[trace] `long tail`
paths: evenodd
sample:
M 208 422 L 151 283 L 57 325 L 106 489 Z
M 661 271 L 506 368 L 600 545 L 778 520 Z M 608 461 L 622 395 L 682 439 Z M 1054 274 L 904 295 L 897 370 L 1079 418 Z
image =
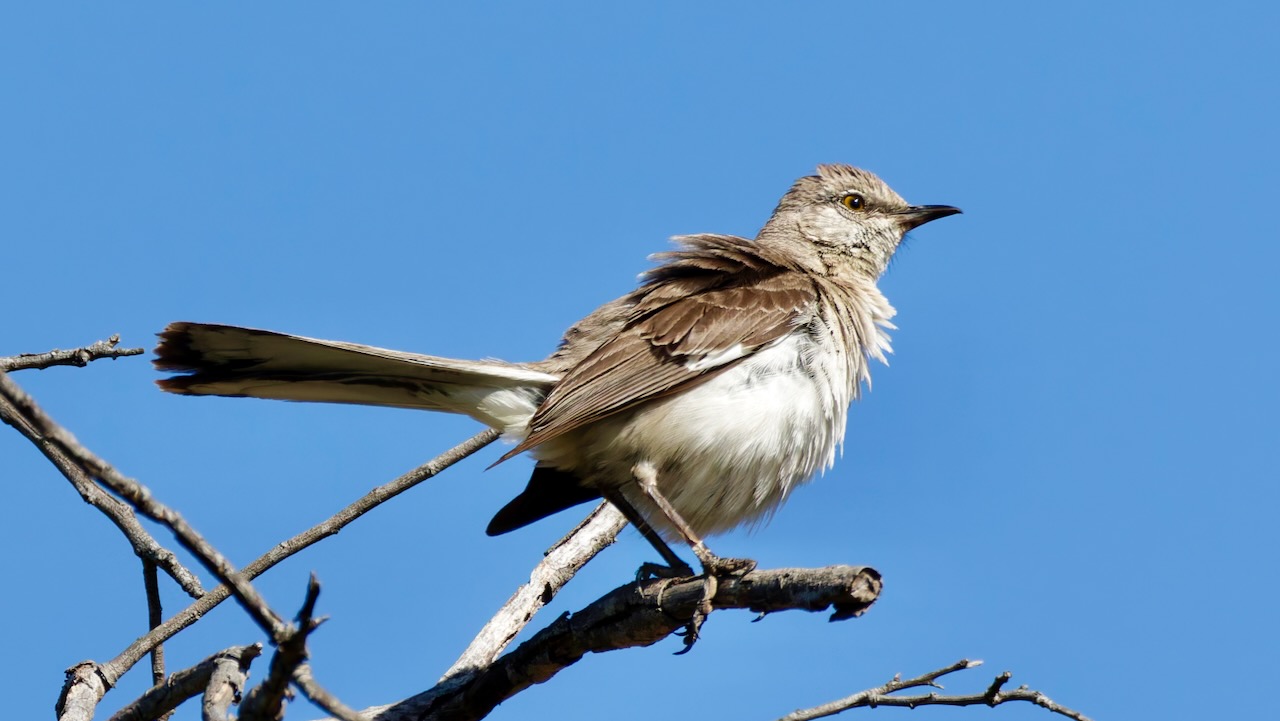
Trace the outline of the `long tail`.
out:
M 154 364 L 160 370 L 187 373 L 157 381 L 162 390 L 187 395 L 244 396 L 283 400 L 377 405 L 461 413 L 508 433 L 518 433 L 559 377 L 519 365 L 496 361 L 465 361 L 415 354 L 343 342 L 322 340 L 236 326 L 175 322 L 160 333 Z

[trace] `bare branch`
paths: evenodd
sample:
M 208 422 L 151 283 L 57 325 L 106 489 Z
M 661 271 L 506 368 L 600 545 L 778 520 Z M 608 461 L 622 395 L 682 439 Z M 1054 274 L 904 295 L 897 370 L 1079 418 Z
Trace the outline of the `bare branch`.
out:
M 155 686 L 113 715 L 109 721 L 145 721 L 162 717 L 170 713 L 185 701 L 207 691 L 216 668 L 221 664 L 227 664 L 247 670 L 252 660 L 261 654 L 263 647 L 259 642 L 253 645 L 232 647 L 214 654 L 192 667 L 174 673 L 164 682 Z
M 202 699 L 202 721 L 229 721 L 233 718 L 230 713 L 230 706 L 239 702 L 248 675 L 250 661 L 259 654 L 255 652 L 247 657 L 244 653 L 238 659 L 220 653 L 214 657 L 211 672 Z
M 140 355 L 146 351 L 142 348 L 116 348 L 121 338 L 116 334 L 104 341 L 98 341 L 88 346 L 70 350 L 54 350 L 38 354 L 20 354 L 16 356 L 0 357 L 0 372 L 33 369 L 43 369 L 60 365 L 70 365 L 82 367 L 95 360 Z
M 797 710 L 779 720 L 782 721 L 807 721 L 835 714 L 847 709 L 868 705 L 873 705 L 866 700 L 874 696 L 878 698 L 898 690 L 923 686 L 930 686 L 941 688 L 936 682 L 937 678 L 962 670 L 982 665 L 982 661 L 963 659 L 951 665 L 905 681 L 898 675 L 882 686 L 860 692 L 838 700 L 807 709 Z
M 99 488 L 92 478 L 103 475 L 102 481 L 124 482 L 118 493 L 149 504 L 151 511 L 168 510 L 151 500 L 146 488 L 124 477 L 78 444 L 70 433 L 53 423 L 25 392 L 0 372 L 0 419 L 22 433 L 71 481 L 86 501 L 99 508 L 126 534 L 136 554 L 166 570 L 196 601 L 167 622 L 158 625 L 107 664 L 85 662 L 70 669 L 59 702 L 59 715 L 65 706 L 70 719 L 90 719 L 97 702 L 113 684 L 145 655 L 231 596 L 232 590 L 226 583 L 205 594 L 196 577 L 180 565 L 174 554 L 158 544 L 140 525 L 131 508 Z M 288 557 L 336 533 L 373 508 L 424 481 L 495 440 L 499 433 L 488 429 L 385 485 L 379 486 L 323 522 L 273 547 L 238 574 L 243 585 Z
M 360 712 L 346 706 L 314 680 L 309 665 L 304 663 L 299 666 L 294 673 L 293 678 L 294 683 L 310 701 L 342 721 L 368 721 Z
M 161 600 L 159 594 L 158 574 L 155 564 L 147 561 L 143 561 L 143 568 L 144 586 L 148 608 L 148 628 L 153 629 L 163 622 L 163 614 Z M 164 654 L 163 645 L 157 645 L 151 653 L 152 684 L 157 685 L 162 683 L 165 677 Z
M 626 523 L 626 519 L 614 506 L 603 502 L 573 530 L 549 549 L 542 560 L 531 572 L 529 582 L 521 586 L 478 634 L 461 656 L 445 674 L 445 678 L 488 666 L 524 628 L 538 611 L 553 599 L 560 589 L 595 555 L 613 542 Z
M 240 721 L 278 721 L 284 717 L 285 701 L 292 697 L 289 687 L 290 682 L 297 686 L 309 700 L 343 721 L 364 721 L 357 712 L 349 708 L 316 682 L 306 661 L 308 657 L 306 641 L 310 633 L 320 626 L 324 619 L 314 617 L 315 605 L 319 595 L 320 586 L 314 574 L 309 579 L 306 597 L 297 617 L 297 626 L 291 637 L 278 647 L 273 657 L 268 675 L 261 684 L 250 691 L 241 707 Z
M 5 374 L 0 373 L 0 395 L 35 431 L 39 438 L 52 442 L 77 465 L 117 495 L 123 498 L 145 516 L 170 528 L 183 546 L 192 553 L 231 590 L 244 609 L 277 643 L 287 636 L 289 628 L 269 606 L 265 600 L 220 552 L 209 543 L 174 510 L 154 499 L 148 489 L 136 481 L 123 475 L 112 466 L 80 444 L 71 433 L 52 420 L 35 401 Z
M 70 482 L 85 502 L 100 510 L 124 535 L 136 555 L 145 562 L 150 561 L 166 572 L 191 597 L 198 598 L 205 593 L 198 578 L 182 565 L 175 554 L 162 546 L 141 526 L 132 508 L 113 497 L 96 484 L 88 473 L 50 440 L 44 437 L 28 419 L 4 397 L 0 397 L 0 420 L 13 427 L 36 446 L 41 452 Z
M 282 561 L 310 546 L 338 532 L 373 508 L 437 474 L 457 462 L 469 456 L 498 438 L 497 431 L 487 430 L 457 445 L 428 462 L 389 482 L 372 490 L 323 522 L 276 545 L 241 570 L 243 578 L 252 580 Z M 224 585 L 213 589 L 160 626 L 138 639 L 113 659 L 101 665 L 101 674 L 111 683 L 115 682 L 157 644 L 167 640 L 196 621 L 230 596 L 230 590 Z
M 92 721 L 97 704 L 110 687 L 99 672 L 98 665 L 91 661 L 85 661 L 67 669 L 65 681 L 55 706 L 58 721 Z
M 544 682 L 591 651 L 595 653 L 654 644 L 685 626 L 703 599 L 703 581 L 697 577 L 678 580 L 663 579 L 623 585 L 573 615 L 566 613 L 523 644 L 484 669 L 453 675 L 428 691 L 394 705 L 365 709 L 361 715 L 381 721 L 448 719 L 452 721 L 483 718 L 498 704 L 533 684 Z M 818 569 L 786 569 L 751 572 L 742 577 L 722 579 L 712 603 L 715 609 L 748 609 L 761 613 L 792 609 L 816 611 L 834 607 L 833 620 L 859 616 L 877 600 L 881 586 L 880 576 L 873 568 L 834 566 Z
M 308 635 L 319 626 L 323 620 L 312 618 L 321 587 L 313 573 L 309 579 L 304 603 L 297 617 L 297 625 L 290 635 L 279 644 L 272 658 L 268 673 L 263 682 L 248 692 L 241 707 L 240 721 L 272 721 L 283 718 L 285 701 L 289 698 L 289 683 L 295 672 L 308 658 L 306 643 Z
M 914 708 L 931 705 L 958 706 L 985 705 L 992 707 L 1012 701 L 1031 702 L 1050 711 L 1078 721 L 1091 721 L 1081 713 L 1055 703 L 1042 693 L 1023 686 L 1013 691 L 1001 690 L 1011 677 L 1011 672 L 1005 672 L 996 677 L 983 693 L 967 695 L 944 695 L 936 693 L 911 696 L 889 696 L 896 691 L 927 686 L 941 688 L 936 679 L 954 672 L 980 666 L 982 661 L 961 660 L 951 665 L 905 681 L 898 676 L 882 686 L 865 690 L 844 698 L 814 707 L 795 711 L 779 721 L 806 721 L 834 715 L 853 708 L 887 706 Z

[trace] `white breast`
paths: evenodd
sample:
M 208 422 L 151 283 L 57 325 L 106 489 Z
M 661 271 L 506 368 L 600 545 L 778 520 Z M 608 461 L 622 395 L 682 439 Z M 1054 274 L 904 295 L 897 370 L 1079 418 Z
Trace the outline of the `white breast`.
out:
M 577 474 L 594 482 L 616 486 L 659 528 L 665 527 L 662 517 L 639 492 L 631 476 L 631 468 L 643 459 L 657 466 L 660 490 L 699 534 L 709 534 L 767 518 L 784 500 L 792 489 L 832 464 L 842 440 L 855 377 L 847 353 L 827 336 L 816 337 L 797 331 L 690 391 L 650 403 L 570 434 L 533 452 L 558 468 L 571 465 Z
M 645 460 L 657 468 L 659 489 L 697 533 L 704 535 L 766 520 L 798 485 L 832 465 L 844 438 L 848 406 L 869 379 L 869 362 L 891 352 L 887 331 L 895 311 L 871 281 L 856 279 L 821 279 L 828 302 L 819 302 L 791 334 L 758 351 L 713 378 L 682 393 L 646 403 L 558 437 L 532 450 L 535 456 L 552 466 L 571 472 L 591 485 L 617 487 L 654 526 L 671 534 L 664 517 L 641 492 L 631 473 L 635 464 Z

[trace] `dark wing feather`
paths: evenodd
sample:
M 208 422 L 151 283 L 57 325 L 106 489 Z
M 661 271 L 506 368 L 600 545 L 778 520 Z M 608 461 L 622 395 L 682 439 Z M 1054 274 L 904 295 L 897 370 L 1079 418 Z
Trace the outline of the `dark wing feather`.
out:
M 568 370 L 531 419 L 529 435 L 505 459 L 566 433 L 646 401 L 686 389 L 709 379 L 788 333 L 805 311 L 814 304 L 817 292 L 809 278 L 789 265 L 784 258 L 745 239 L 728 236 L 693 236 L 679 239 L 684 247 L 656 257 L 667 262 L 645 275 L 645 284 L 627 298 L 630 314 L 615 336 L 603 343 Z

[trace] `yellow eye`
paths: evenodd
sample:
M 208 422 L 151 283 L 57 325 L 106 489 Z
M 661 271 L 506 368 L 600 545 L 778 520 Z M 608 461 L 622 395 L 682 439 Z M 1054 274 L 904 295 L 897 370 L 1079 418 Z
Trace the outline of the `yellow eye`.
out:
M 840 200 L 841 204 L 847 208 L 854 211 L 861 211 L 865 209 L 865 199 L 861 194 L 854 193 L 844 196 Z

